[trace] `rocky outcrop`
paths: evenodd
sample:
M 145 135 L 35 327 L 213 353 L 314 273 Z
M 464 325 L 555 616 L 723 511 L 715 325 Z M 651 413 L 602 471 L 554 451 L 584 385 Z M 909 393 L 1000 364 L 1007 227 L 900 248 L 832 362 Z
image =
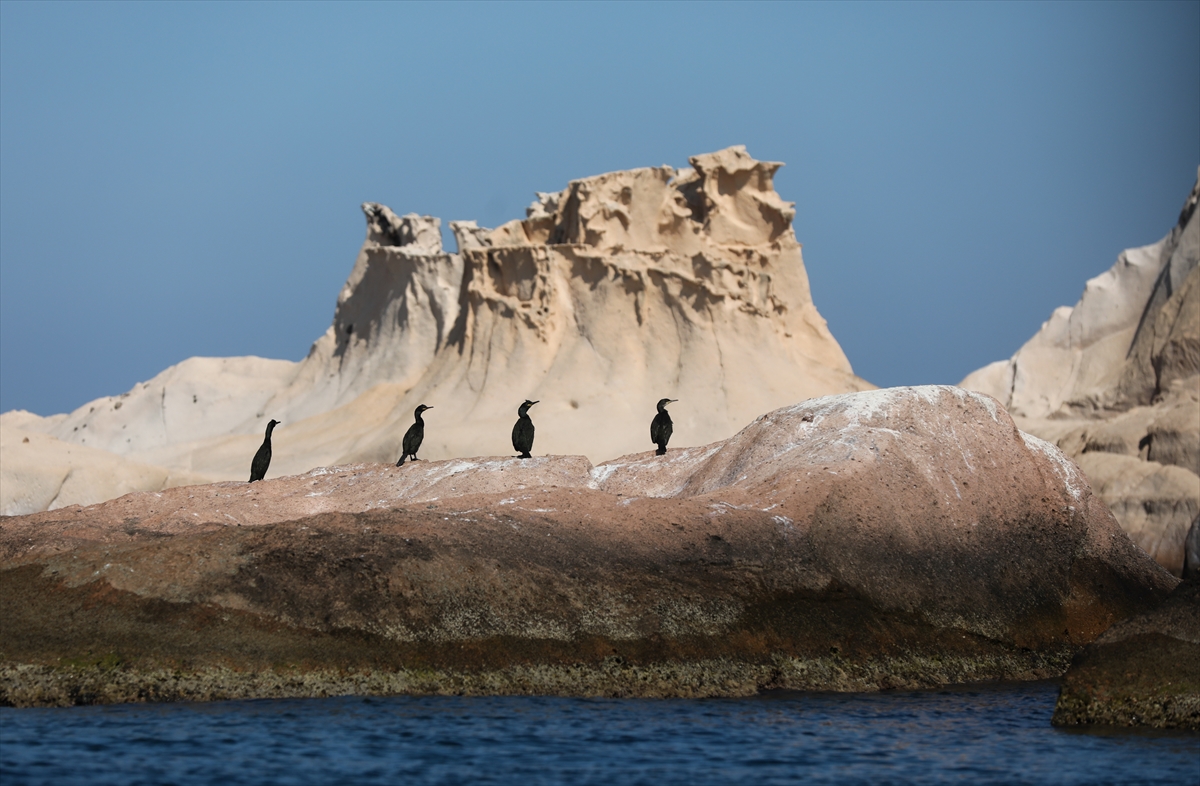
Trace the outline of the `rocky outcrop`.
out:
M 254 484 L 224 483 L 134 494 L 89 508 L 68 508 L 0 521 L 0 695 L 11 704 L 361 692 L 556 693 L 578 695 L 736 695 L 767 688 L 859 690 L 1058 675 L 1074 653 L 1118 620 L 1158 605 L 1177 582 L 1128 540 L 1075 465 L 1054 446 L 1021 432 L 992 398 L 946 386 L 875 391 L 818 398 L 763 415 L 730 439 L 705 446 L 637 454 L 595 466 L 582 456 L 464 459 L 324 468 Z
M 394 460 L 417 403 L 432 404 L 422 456 L 433 459 L 506 453 L 516 407 L 525 398 L 538 399 L 536 453 L 579 453 L 598 461 L 645 448 L 656 400 L 674 397 L 675 444 L 698 445 L 729 437 L 759 413 L 812 396 L 868 389 L 849 364 L 812 302 L 799 244 L 792 230 L 793 209 L 772 187 L 778 163 L 759 162 L 739 147 L 691 158 L 691 168 L 652 167 L 583 178 L 557 193 L 540 194 L 524 218 L 489 231 L 470 222 L 451 222 L 458 252 L 442 250 L 439 219 L 413 214 L 398 216 L 385 206 L 366 203 L 367 237 L 338 300 L 332 324 L 301 363 L 247 358 L 190 358 L 121 396 L 97 400 L 64 417 L 22 419 L 22 427 L 166 470 L 216 480 L 242 479 L 268 418 L 284 423 L 275 433 L 274 474 L 294 474 L 320 465 Z M 5 497 L 5 513 L 31 512 L 13 502 Z
M 1124 251 L 1110 270 L 1087 283 L 1078 305 L 1058 308 L 1037 334 L 1009 360 L 996 362 L 969 375 L 960 385 L 995 396 L 1008 408 L 1021 428 L 1056 443 L 1084 469 L 1095 488 L 1134 539 L 1168 569 L 1180 576 L 1184 560 L 1184 537 L 1200 510 L 1200 223 L 1196 210 L 1200 179 L 1183 206 L 1176 227 L 1158 244 Z
M 1200 581 L 1193 579 L 1181 583 L 1160 607 L 1115 625 L 1077 657 L 1064 678 L 1053 719 L 1055 725 L 1065 726 L 1095 724 L 1200 730 Z

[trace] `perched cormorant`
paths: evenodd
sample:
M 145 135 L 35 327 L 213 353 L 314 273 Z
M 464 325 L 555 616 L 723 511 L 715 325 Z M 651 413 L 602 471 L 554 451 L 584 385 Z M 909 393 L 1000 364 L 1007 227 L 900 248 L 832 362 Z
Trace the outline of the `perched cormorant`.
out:
M 651 441 L 658 445 L 656 455 L 662 455 L 666 453 L 667 444 L 673 432 L 673 424 L 670 416 L 666 408 L 667 404 L 679 401 L 663 398 L 657 404 L 657 413 L 652 421 L 650 429 Z
M 413 461 L 419 460 L 416 455 L 423 441 L 424 425 L 422 417 L 423 411 L 434 408 L 423 404 L 417 407 L 414 412 L 415 421 L 405 433 L 402 444 L 402 454 L 396 466 L 402 466 L 407 457 L 411 457 Z
M 271 436 L 274 427 L 280 423 L 272 418 L 267 425 L 264 441 L 252 460 L 250 482 L 254 482 L 263 479 L 269 467 L 272 456 Z
M 518 451 L 521 458 L 531 458 L 530 450 L 533 446 L 535 427 L 527 412 L 537 401 L 526 400 L 518 409 L 519 417 L 512 431 L 512 442 L 514 449 Z

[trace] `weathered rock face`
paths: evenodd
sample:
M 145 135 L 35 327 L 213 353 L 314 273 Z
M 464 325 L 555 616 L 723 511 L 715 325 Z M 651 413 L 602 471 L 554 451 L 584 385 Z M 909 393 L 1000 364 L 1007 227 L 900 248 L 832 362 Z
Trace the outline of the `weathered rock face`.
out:
M 1200 514 L 1192 522 L 1185 539 L 1185 557 L 1183 575 L 1184 580 L 1200 580 Z
M 89 447 L 85 444 L 63 442 L 34 428 L 22 428 L 22 415 L 34 419 L 26 413 L 7 413 L 5 427 L 0 430 L 0 458 L 3 505 L 5 511 L 44 510 L 53 505 L 60 507 L 83 504 L 136 491 L 204 482 L 206 478 L 188 472 L 172 471 L 127 459 L 110 452 Z
M 1089 281 L 1077 306 L 1058 308 L 1037 334 L 1009 360 L 994 363 L 969 375 L 961 385 L 996 397 L 1008 408 L 1021 428 L 1056 443 L 1084 469 L 1095 488 L 1136 542 L 1178 576 L 1184 561 L 1184 536 L 1200 511 L 1200 219 L 1196 211 L 1200 179 L 1183 207 L 1176 227 L 1160 243 L 1123 252 L 1111 270 Z
M 22 427 L 169 471 L 212 479 L 241 479 L 270 417 L 284 423 L 275 433 L 274 475 L 299 473 L 318 465 L 394 460 L 416 405 L 431 404 L 422 456 L 430 459 L 506 453 L 516 408 L 524 398 L 537 399 L 535 453 L 585 454 L 595 461 L 644 449 L 656 400 L 674 397 L 675 444 L 697 445 L 728 437 L 761 412 L 813 396 L 872 388 L 856 376 L 812 302 L 799 244 L 790 226 L 794 210 L 775 193 L 771 179 L 781 164 L 755 161 L 740 147 L 691 158 L 692 168 L 677 171 L 668 166 L 611 173 L 574 181 L 561 193 L 541 194 L 525 218 L 488 231 L 470 222 L 451 222 L 460 251 L 442 251 L 438 220 L 366 203 L 367 237 L 339 298 L 332 325 L 300 364 L 255 358 L 189 359 L 121 396 L 97 400 L 64 417 L 20 419 Z M 32 512 L 6 490 L 17 486 L 6 477 L 0 508 L 7 513 Z M 61 482 L 72 466 L 65 455 L 56 477 L 43 483 Z M 6 413 L 0 427 L 8 428 L 18 413 Z
M 1064 678 L 1053 720 L 1056 725 L 1100 724 L 1200 730 L 1200 581 L 1193 579 L 1181 583 L 1160 607 L 1115 625 L 1078 656 Z
M 993 399 L 954 388 L 929 386 L 818 398 L 762 416 L 729 440 L 707 446 L 633 455 L 594 467 L 584 457 L 497 458 L 338 467 L 252 484 L 225 483 L 128 496 L 89 508 L 70 508 L 0 521 L 0 620 L 5 630 L 0 684 L 12 703 L 392 691 L 726 696 L 771 687 L 854 690 L 1060 674 L 1071 654 L 1118 620 L 1156 605 L 1177 582 L 1129 541 L 1072 463 L 1054 446 L 1020 432 Z

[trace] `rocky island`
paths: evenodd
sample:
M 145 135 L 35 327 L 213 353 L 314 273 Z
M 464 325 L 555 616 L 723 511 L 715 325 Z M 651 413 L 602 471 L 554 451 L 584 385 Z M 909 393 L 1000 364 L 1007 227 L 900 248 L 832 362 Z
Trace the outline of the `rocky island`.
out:
M 131 701 L 406 693 L 722 696 L 772 689 L 871 690 L 1061 676 L 1069 665 L 1056 722 L 1197 725 L 1196 675 L 1169 665 L 1193 657 L 1200 640 L 1182 618 L 1196 609 L 1196 593 L 1178 582 L 1200 555 L 1198 229 L 1193 191 L 1174 230 L 1158 245 L 1129 251 L 1014 356 L 950 385 L 877 390 L 855 375 L 812 301 L 789 205 L 774 192 L 775 163 L 757 161 L 740 147 L 692 157 L 689 168 L 651 167 L 584 178 L 537 198 L 525 217 L 492 229 L 451 221 L 457 251 L 442 250 L 439 219 L 363 204 L 368 232 L 326 332 L 299 363 L 258 358 L 191 358 L 128 391 L 49 418 L 13 411 L 0 417 L 0 705 L 26 706 Z M 517 404 L 527 398 L 538 403 L 536 456 L 504 456 Z M 677 399 L 672 447 L 655 456 L 646 437 L 655 400 Z M 420 460 L 394 466 L 416 405 L 429 405 Z M 267 421 L 281 420 L 264 481 L 244 482 Z M 1151 677 L 1120 682 L 1149 662 Z
M 331 467 L 256 483 L 231 482 L 133 494 L 105 503 L 5 519 L 0 526 L 0 613 L 4 629 L 0 700 L 15 705 L 353 693 L 538 693 L 623 696 L 737 696 L 769 688 L 861 690 L 1053 676 L 1112 623 L 1157 606 L 1178 582 L 1126 537 L 1080 471 L 1056 447 L 1021 432 L 994 399 L 950 387 L 923 387 L 820 397 L 766 414 L 726 441 L 654 455 L 651 451 L 594 466 L 584 457 L 490 458 Z

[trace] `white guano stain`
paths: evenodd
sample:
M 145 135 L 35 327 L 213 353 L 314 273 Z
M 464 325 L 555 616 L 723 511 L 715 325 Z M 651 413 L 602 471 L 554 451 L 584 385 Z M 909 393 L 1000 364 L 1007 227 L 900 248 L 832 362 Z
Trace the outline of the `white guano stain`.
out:
M 1078 502 L 1082 499 L 1084 485 L 1086 482 L 1083 478 L 1077 466 L 1055 445 L 1022 431 L 1021 436 L 1026 446 L 1031 450 L 1040 453 L 1050 460 L 1052 466 L 1070 495 Z

